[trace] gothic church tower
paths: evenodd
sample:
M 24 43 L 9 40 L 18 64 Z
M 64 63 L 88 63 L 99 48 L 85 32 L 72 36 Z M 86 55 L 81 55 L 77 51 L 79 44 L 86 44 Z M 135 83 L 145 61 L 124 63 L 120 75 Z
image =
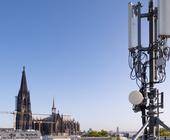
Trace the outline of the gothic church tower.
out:
M 56 110 L 54 98 L 53 99 L 52 111 L 52 114 L 56 114 Z
M 16 105 L 16 129 L 26 130 L 31 129 L 32 129 L 32 114 L 31 109 L 30 94 L 27 87 L 27 83 L 25 71 L 25 67 L 23 67 L 21 82 L 21 83 L 19 91 L 17 98 Z

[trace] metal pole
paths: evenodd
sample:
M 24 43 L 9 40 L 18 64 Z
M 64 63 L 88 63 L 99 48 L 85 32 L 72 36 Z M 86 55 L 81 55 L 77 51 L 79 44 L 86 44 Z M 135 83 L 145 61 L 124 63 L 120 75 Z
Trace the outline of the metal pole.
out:
M 157 30 L 158 16 L 158 11 L 157 7 L 155 7 L 154 12 L 154 42 L 157 42 L 158 36 Z M 159 92 L 157 89 L 156 94 L 157 98 L 156 96 L 157 100 L 157 118 L 159 118 L 159 107 L 160 109 L 159 102 Z M 156 133 L 157 140 L 160 140 L 160 129 L 159 131 L 160 127 L 159 129 L 159 124 L 157 124 Z M 157 76 L 156 65 L 156 60 L 155 61 L 155 80 L 157 80 Z M 156 58 L 157 50 L 155 50 L 154 53 L 154 57 Z M 158 48 L 158 44 L 156 43 L 154 43 L 156 48 Z
M 150 51 L 149 49 L 150 61 L 150 89 L 152 90 L 154 86 L 154 74 L 155 76 L 154 72 L 155 74 L 154 63 L 154 50 L 153 43 L 153 39 L 154 35 L 153 37 L 154 32 L 153 25 L 154 25 L 153 14 L 153 0 L 150 0 L 149 5 L 149 19 L 148 17 L 149 23 L 149 45 Z
M 149 121 L 147 121 L 146 124 L 143 125 L 137 133 L 132 139 L 133 140 L 137 140 L 141 134 L 145 129 L 148 125 L 149 123 Z
M 139 53 L 138 58 L 139 63 L 141 60 L 141 47 L 142 49 L 141 42 L 141 17 L 142 19 L 141 14 L 141 7 L 142 7 L 140 2 L 139 1 L 137 5 L 138 19 L 138 55 Z M 138 76 L 141 76 L 142 80 L 141 86 L 143 87 L 140 89 L 140 90 L 144 97 L 147 95 L 145 95 L 146 87 L 146 83 L 145 85 L 146 81 L 146 76 L 145 69 L 142 74 Z M 147 120 L 146 115 L 146 109 L 144 104 L 142 107 L 141 105 L 142 119 L 142 124 L 145 125 Z M 147 129 L 146 127 L 144 131 L 144 135 L 143 139 L 146 140 L 147 140 Z M 141 67 L 141 63 L 138 64 L 138 70 L 140 74 L 142 71 Z
M 150 119 L 149 126 L 149 140 L 154 140 L 155 138 L 155 126 L 154 119 L 155 121 L 154 115 L 155 111 L 154 113 L 154 101 L 155 95 L 153 94 L 155 94 L 153 89 L 154 89 L 155 70 L 155 66 L 154 53 L 154 48 L 153 44 L 154 38 L 154 26 L 153 9 L 153 0 L 150 0 L 149 3 L 149 13 L 148 11 L 149 15 L 148 19 L 149 21 L 149 50 L 150 48 L 149 53 L 150 60 L 149 64 L 150 62 L 149 72 L 150 82 L 149 80 L 150 84 L 149 82 L 150 89 L 149 98 L 149 113 L 148 111 Z

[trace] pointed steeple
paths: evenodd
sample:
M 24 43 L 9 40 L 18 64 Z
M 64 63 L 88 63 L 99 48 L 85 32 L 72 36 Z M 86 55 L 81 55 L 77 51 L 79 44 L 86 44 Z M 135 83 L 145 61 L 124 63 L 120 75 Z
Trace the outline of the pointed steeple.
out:
M 27 84 L 26 76 L 25 71 L 25 66 L 23 66 L 22 76 L 21 80 L 20 91 L 28 91 Z
M 52 108 L 55 108 L 54 96 L 53 98 L 53 104 Z
M 53 96 L 53 100 L 52 109 L 52 114 L 56 114 L 56 110 L 54 98 Z
M 23 67 L 21 82 L 20 88 L 19 91 L 17 98 L 16 105 L 17 106 L 16 109 L 17 112 L 16 117 L 16 129 L 20 129 L 24 130 L 31 129 L 32 127 L 32 116 L 31 107 L 30 94 L 27 87 L 27 83 L 25 71 L 25 67 Z

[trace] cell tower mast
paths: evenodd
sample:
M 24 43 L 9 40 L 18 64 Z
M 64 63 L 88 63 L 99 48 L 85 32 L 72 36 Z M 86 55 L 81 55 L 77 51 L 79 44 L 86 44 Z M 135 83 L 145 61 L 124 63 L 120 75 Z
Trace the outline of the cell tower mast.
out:
M 133 111 L 137 112 L 141 111 L 142 115 L 142 122 L 143 126 L 141 128 L 133 138 L 133 140 L 137 140 L 141 135 L 144 140 L 159 140 L 159 125 L 169 130 L 170 128 L 162 122 L 159 118 L 160 113 L 158 109 L 163 108 L 163 97 L 164 93 L 159 91 L 157 87 L 156 89 L 156 84 L 159 84 L 165 81 L 166 75 L 165 69 L 167 60 L 169 60 L 170 56 L 170 49 L 167 45 L 167 40 L 170 36 L 170 16 L 168 17 L 170 11 L 170 7 L 167 6 L 170 5 L 170 0 L 160 0 L 158 5 L 154 4 L 153 0 L 149 0 L 148 9 L 148 13 L 141 13 L 142 5 L 139 1 L 136 5 L 129 3 L 129 65 L 131 69 L 131 79 L 136 80 L 139 87 L 139 91 L 135 91 L 131 92 L 129 96 L 129 100 L 133 105 Z M 141 23 L 141 19 L 147 19 L 149 27 L 149 41 L 148 46 L 142 46 L 141 36 L 142 36 L 141 32 L 142 28 Z

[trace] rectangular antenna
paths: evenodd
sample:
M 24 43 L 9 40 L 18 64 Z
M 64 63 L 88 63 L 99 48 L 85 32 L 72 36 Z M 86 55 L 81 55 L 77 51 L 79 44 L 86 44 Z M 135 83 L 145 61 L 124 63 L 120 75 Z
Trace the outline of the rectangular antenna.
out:
M 128 31 L 129 29 L 128 34 L 128 38 L 129 36 L 128 40 L 129 44 L 128 42 L 129 49 L 136 48 L 138 45 L 138 17 L 136 13 L 135 12 L 135 5 L 134 5 L 130 2 L 128 5 Z
M 158 9 L 158 23 L 159 21 L 158 30 L 159 36 L 162 37 L 170 38 L 170 0 L 159 0 Z

